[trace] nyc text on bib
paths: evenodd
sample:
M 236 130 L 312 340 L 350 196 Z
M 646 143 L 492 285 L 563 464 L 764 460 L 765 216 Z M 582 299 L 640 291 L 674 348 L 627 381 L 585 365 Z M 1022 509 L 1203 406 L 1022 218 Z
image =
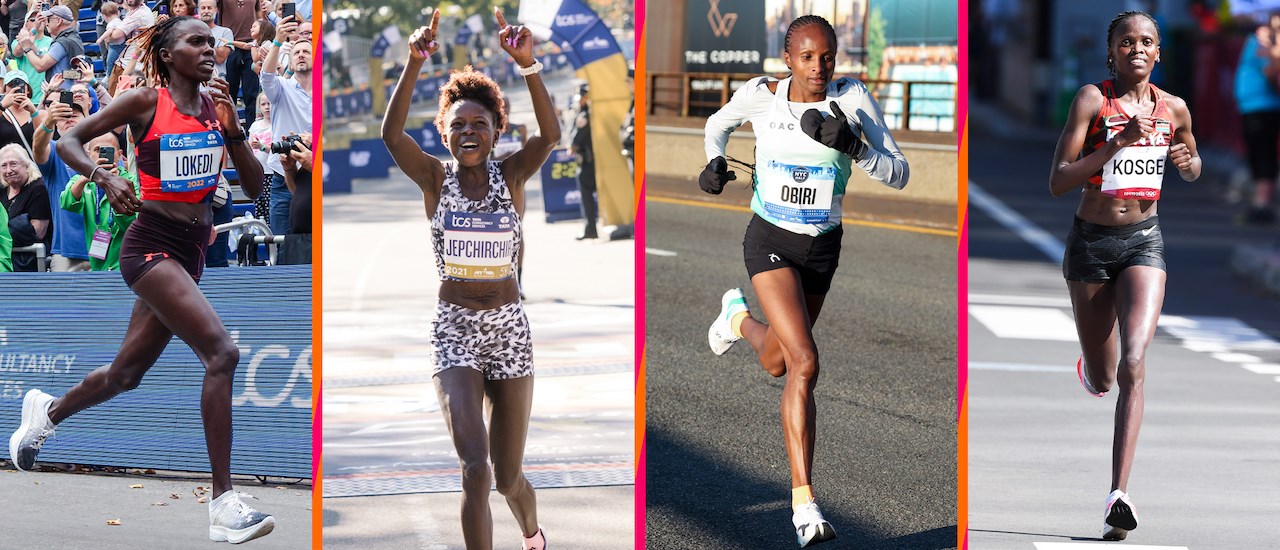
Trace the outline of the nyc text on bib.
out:
M 818 224 L 825 223 L 829 220 L 837 170 L 834 166 L 811 166 L 793 165 L 771 160 L 764 167 L 764 176 L 761 180 L 761 197 L 764 208 L 768 214 L 783 221 L 804 224 Z

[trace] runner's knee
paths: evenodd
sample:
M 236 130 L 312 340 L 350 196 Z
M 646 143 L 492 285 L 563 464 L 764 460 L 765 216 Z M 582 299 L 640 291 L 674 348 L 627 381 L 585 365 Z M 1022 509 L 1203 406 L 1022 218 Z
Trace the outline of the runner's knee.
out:
M 519 468 L 512 469 L 494 468 L 496 490 L 504 496 L 511 496 L 522 489 L 527 483 L 522 472 Z
M 1118 365 L 1116 377 L 1118 383 L 1121 388 L 1129 388 L 1141 386 L 1145 377 L 1145 357 L 1138 354 L 1129 354 L 1127 352 Z
M 118 368 L 113 365 L 107 369 L 107 377 L 108 383 L 111 389 L 118 393 L 130 391 L 137 388 L 140 384 L 143 378 L 144 372 Z
M 490 484 L 490 471 L 488 461 L 483 460 L 461 460 L 462 480 L 464 489 L 469 488 L 476 490 L 488 491 Z
M 233 376 L 239 361 L 240 355 L 239 348 L 228 338 L 224 342 L 220 342 L 214 345 L 207 355 L 206 368 L 208 373 L 214 375 Z

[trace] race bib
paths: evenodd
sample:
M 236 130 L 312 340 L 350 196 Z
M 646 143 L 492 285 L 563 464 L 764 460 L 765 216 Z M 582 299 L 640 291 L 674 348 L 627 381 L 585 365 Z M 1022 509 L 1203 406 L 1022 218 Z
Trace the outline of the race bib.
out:
M 831 212 L 831 206 L 835 186 L 836 166 L 810 166 L 792 165 L 770 160 L 766 164 L 762 181 L 761 198 L 766 213 L 782 221 L 805 224 L 820 224 L 828 222 Z
M 509 213 L 478 213 L 450 211 L 444 214 L 443 253 L 446 276 L 458 279 L 476 281 L 487 281 L 503 279 L 512 276 L 512 259 L 514 255 L 516 217 Z
M 1123 148 L 1104 165 L 1101 191 L 1105 194 L 1124 199 L 1157 200 L 1161 190 L 1172 133 L 1171 125 L 1168 121 L 1156 119 L 1155 124 L 1155 132 L 1132 145 Z M 1108 130 L 1108 140 L 1123 127 Z
M 160 137 L 161 171 L 161 190 L 165 192 L 182 192 L 206 189 L 217 185 L 221 164 L 223 149 L 223 140 L 220 132 L 196 132 L 184 134 L 165 134 Z

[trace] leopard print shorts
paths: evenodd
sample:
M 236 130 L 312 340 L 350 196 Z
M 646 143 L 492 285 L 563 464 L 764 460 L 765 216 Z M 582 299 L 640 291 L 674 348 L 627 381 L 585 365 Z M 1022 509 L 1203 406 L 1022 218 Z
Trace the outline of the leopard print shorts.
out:
M 440 300 L 432 324 L 431 344 L 434 363 L 433 375 L 450 368 L 464 367 L 473 369 L 483 374 L 487 380 L 504 380 L 533 375 L 533 365 L 530 326 L 521 302 L 513 302 L 494 309 L 474 310 Z

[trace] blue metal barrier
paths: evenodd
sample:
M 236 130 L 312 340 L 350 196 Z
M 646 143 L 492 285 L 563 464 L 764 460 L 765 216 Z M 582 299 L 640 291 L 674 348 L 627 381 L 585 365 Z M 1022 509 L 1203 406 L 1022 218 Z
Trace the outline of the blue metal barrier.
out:
M 242 351 L 233 386 L 234 440 L 231 471 L 238 474 L 311 478 L 312 303 L 311 266 L 277 266 L 273 267 L 207 269 L 200 286 Z M 120 345 L 134 298 L 117 272 L 0 274 L 0 295 L 7 296 L 0 312 L 0 433 L 7 437 L 19 425 L 23 394 L 34 387 L 58 396 L 80 381 L 87 373 L 110 362 Z M 209 471 L 199 406 L 204 369 L 194 353 L 176 337 L 136 389 L 66 420 L 41 450 L 39 461 L 186 471 Z

